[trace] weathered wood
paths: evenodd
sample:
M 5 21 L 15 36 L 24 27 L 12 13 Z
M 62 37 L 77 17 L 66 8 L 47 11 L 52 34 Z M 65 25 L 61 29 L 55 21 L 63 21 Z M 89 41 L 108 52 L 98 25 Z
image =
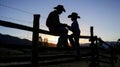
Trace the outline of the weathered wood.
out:
M 0 20 L 0 25 L 3 26 L 13 28 L 24 30 L 33 32 L 33 36 L 32 49 L 32 57 L 31 62 L 32 60 L 31 64 L 32 62 L 32 67 L 38 67 L 38 55 L 37 50 L 38 52 L 37 48 L 38 50 L 37 46 L 38 42 L 39 33 L 51 35 L 56 36 L 60 36 L 58 35 L 53 33 L 45 30 L 39 29 L 39 19 L 40 15 L 34 15 L 34 22 L 33 20 L 34 23 L 33 28 L 31 27 L 19 24 L 13 23 L 6 21 Z M 98 54 L 94 52 L 98 49 L 96 48 L 100 48 L 96 46 L 97 44 L 97 40 L 98 40 L 111 48 L 111 67 L 115 66 L 114 65 L 114 58 L 115 60 L 114 55 L 114 49 L 112 48 L 115 48 L 102 40 L 98 39 L 94 36 L 93 27 L 91 27 L 90 30 L 90 36 L 78 36 L 81 38 L 90 39 L 91 43 L 90 45 L 92 49 L 90 50 L 92 50 L 91 57 L 91 62 L 92 64 L 96 64 L 96 61 L 99 61 L 95 59 L 97 58 L 94 57 Z M 96 39 L 96 43 L 94 43 L 95 41 Z M 107 56 L 102 56 L 105 57 Z M 98 57 L 97 59 L 99 59 Z
M 39 31 L 39 21 L 40 15 L 34 15 L 33 26 L 33 30 L 32 43 L 32 57 L 31 61 L 32 67 L 39 67 L 38 58 L 38 46 L 39 34 L 38 29 Z
M 7 21 L 0 20 L 0 25 L 3 26 L 13 28 L 24 30 L 31 31 L 33 30 L 32 27 L 30 27 L 19 24 L 14 23 Z
M 106 45 L 111 48 L 113 47 L 113 46 L 103 41 L 102 39 L 98 38 L 97 40 L 103 43 L 105 44 L 103 45 Z
M 91 51 L 91 60 L 90 67 L 99 67 L 99 63 L 96 62 L 98 62 L 97 59 L 98 61 L 97 56 L 96 49 L 97 51 L 96 46 L 96 42 L 95 44 L 96 39 L 94 35 L 93 28 L 93 26 L 91 26 L 90 29 L 90 33 L 91 39 L 90 37 L 91 45 L 90 43 Z
M 33 28 L 28 26 L 23 25 L 14 23 L 7 21 L 0 20 L 0 25 L 3 26 L 13 28 L 24 30 L 33 32 L 31 31 L 33 31 Z M 41 29 L 39 29 L 38 32 L 44 34 L 45 34 L 56 36 L 60 36 L 58 35 L 57 35 L 48 31 Z M 92 36 L 80 36 L 80 38 L 83 38 L 88 39 Z
M 99 55 L 100 57 L 108 59 L 111 59 L 111 56 L 110 55 L 100 54 Z

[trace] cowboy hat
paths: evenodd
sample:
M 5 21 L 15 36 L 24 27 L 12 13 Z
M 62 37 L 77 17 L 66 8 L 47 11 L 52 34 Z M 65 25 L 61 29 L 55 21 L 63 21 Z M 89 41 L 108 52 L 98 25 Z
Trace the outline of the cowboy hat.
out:
M 64 6 L 62 5 L 56 5 L 58 6 L 54 7 L 54 9 L 61 10 L 65 12 Z
M 70 18 L 74 18 L 72 17 L 80 18 L 80 16 L 77 16 L 79 15 L 75 12 L 71 12 L 73 13 L 67 17 Z

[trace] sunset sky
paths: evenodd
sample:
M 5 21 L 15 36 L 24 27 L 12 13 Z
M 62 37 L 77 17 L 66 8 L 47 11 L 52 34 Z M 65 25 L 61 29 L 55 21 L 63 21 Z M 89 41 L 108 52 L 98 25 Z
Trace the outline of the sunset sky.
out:
M 73 12 L 77 12 L 80 17 L 81 15 L 81 19 L 78 19 L 80 30 L 81 28 L 81 35 L 90 35 L 90 26 L 94 26 L 94 34 L 106 41 L 117 41 L 118 38 L 120 38 L 120 4 L 120 0 L 0 0 L 0 20 L 3 20 L 13 22 L 19 24 L 30 26 L 32 27 L 33 25 L 33 14 L 39 14 L 41 15 L 40 22 L 40 29 L 48 30 L 48 29 L 45 24 L 47 17 L 50 12 L 54 10 L 53 8 L 60 4 L 63 5 L 66 10 L 66 12 L 61 14 L 60 17 L 60 19 L 61 23 L 65 23 L 69 25 L 71 25 L 71 21 L 67 16 Z M 0 26 L 0 33 L 5 34 L 7 34 L 21 38 L 31 39 L 31 37 L 32 33 L 28 31 L 19 30 L 10 28 L 5 28 L 7 27 Z M 56 42 L 57 40 L 57 38 L 53 36 L 42 34 L 39 35 L 45 38 L 49 38 L 47 39 L 52 42 Z

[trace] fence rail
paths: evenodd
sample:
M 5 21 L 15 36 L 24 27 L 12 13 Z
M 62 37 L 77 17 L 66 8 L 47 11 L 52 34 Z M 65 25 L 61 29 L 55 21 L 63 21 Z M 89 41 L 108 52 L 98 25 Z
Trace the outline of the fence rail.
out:
M 6 27 L 14 28 L 23 30 L 30 31 L 32 32 L 33 30 L 33 28 L 28 26 L 23 25 L 14 23 L 7 21 L 0 20 L 0 25 Z M 60 36 L 58 35 L 45 30 L 41 29 L 39 29 L 38 32 L 41 33 L 55 36 Z M 91 37 L 89 36 L 80 36 L 80 38 L 87 38 L 87 39 Z

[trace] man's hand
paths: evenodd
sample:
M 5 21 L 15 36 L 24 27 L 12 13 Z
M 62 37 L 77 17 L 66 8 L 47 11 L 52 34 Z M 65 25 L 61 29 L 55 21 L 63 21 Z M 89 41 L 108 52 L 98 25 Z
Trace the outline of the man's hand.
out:
M 66 27 L 69 25 L 65 24 L 61 24 Z

